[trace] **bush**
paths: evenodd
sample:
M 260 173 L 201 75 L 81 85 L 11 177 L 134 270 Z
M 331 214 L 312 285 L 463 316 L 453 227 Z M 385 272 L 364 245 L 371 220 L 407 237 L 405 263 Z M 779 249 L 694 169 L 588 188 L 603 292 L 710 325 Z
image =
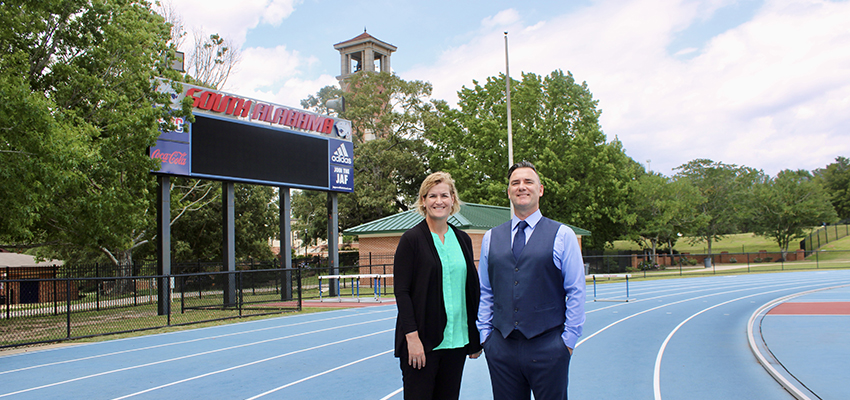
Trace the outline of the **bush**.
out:
M 730 257 L 730 258 L 729 262 L 732 263 L 737 263 L 737 259 L 734 257 Z

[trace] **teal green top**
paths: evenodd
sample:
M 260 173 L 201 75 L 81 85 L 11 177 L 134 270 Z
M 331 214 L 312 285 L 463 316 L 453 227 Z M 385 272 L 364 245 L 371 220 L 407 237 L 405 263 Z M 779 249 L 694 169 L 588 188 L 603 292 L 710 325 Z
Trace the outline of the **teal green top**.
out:
M 469 341 L 465 290 L 466 282 L 466 265 L 464 256 L 458 240 L 453 230 L 450 227 L 445 235 L 445 244 L 440 241 L 439 235 L 431 232 L 442 266 L 442 278 L 443 296 L 447 317 L 447 321 L 443 336 L 443 341 L 435 349 L 451 349 L 465 347 Z

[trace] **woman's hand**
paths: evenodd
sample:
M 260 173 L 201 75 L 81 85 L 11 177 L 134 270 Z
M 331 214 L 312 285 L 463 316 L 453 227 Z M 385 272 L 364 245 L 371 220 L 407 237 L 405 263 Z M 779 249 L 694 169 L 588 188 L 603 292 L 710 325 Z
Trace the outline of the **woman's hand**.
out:
M 479 350 L 479 351 L 473 354 L 470 354 L 469 357 L 471 359 L 475 359 L 479 358 L 483 351 L 484 350 Z
M 415 369 L 420 369 L 424 367 L 426 362 L 426 358 L 423 345 L 418 335 L 418 331 L 414 331 L 405 335 L 406 337 L 408 353 L 408 364 Z

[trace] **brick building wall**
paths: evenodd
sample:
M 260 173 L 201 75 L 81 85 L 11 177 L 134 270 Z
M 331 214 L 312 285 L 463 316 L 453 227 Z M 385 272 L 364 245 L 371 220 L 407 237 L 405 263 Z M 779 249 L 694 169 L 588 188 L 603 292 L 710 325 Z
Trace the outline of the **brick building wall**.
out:
M 386 263 L 390 264 L 401 236 L 401 232 L 382 236 L 361 235 L 359 238 L 359 252 L 361 260 L 368 260 L 371 253 L 374 264 L 387 262 Z M 477 266 L 477 262 L 480 257 L 481 244 L 485 232 L 477 230 L 475 231 L 467 231 L 471 239 L 473 247 L 473 257 Z M 364 262 L 361 262 L 360 274 L 366 274 L 370 273 L 368 266 L 363 266 Z M 393 274 L 393 269 L 391 264 L 381 270 L 386 270 L 386 274 Z M 387 284 L 392 284 L 392 278 L 388 278 Z

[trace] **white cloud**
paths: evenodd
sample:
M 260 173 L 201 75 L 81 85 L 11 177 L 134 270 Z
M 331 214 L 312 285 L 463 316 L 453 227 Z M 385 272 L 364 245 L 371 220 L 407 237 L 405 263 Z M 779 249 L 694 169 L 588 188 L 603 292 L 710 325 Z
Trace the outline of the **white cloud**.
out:
M 297 52 L 288 51 L 284 45 L 273 48 L 251 48 L 243 50 L 243 57 L 237 72 L 231 76 L 224 90 L 246 96 L 293 107 L 300 107 L 300 100 L 315 94 L 321 87 L 338 84 L 336 78 L 329 75 L 322 75 L 314 79 L 302 79 L 302 70 L 317 62 L 314 56 L 303 56 Z
M 190 35 L 197 27 L 207 34 L 218 33 L 223 37 L 231 40 L 240 45 L 244 44 L 247 32 L 262 23 L 277 25 L 294 12 L 296 5 L 302 0 L 242 0 L 238 1 L 226 0 L 170 0 L 178 14 L 184 17 L 187 29 Z M 192 38 L 186 41 L 189 46 L 193 43 Z
M 601 122 L 609 140 L 616 136 L 623 141 L 628 154 L 641 163 L 651 158 L 653 170 L 670 175 L 673 168 L 698 157 L 763 169 L 772 175 L 784 168 L 822 168 L 836 156 L 850 154 L 850 136 L 846 107 L 850 99 L 850 16 L 850 3 L 815 0 L 768 1 L 752 20 L 711 39 L 694 58 L 679 60 L 676 54 L 669 54 L 666 49 L 675 34 L 690 25 L 704 20 L 704 11 L 714 11 L 728 2 L 635 0 L 631 1 L 601 1 L 583 9 L 525 26 L 519 16 L 508 19 L 511 76 L 517 79 L 522 71 L 545 75 L 556 69 L 572 72 L 578 82 L 586 81 L 603 112 Z M 477 36 L 464 45 L 446 50 L 435 65 L 399 73 L 406 79 L 421 79 L 434 83 L 434 97 L 455 102 L 458 88 L 505 72 L 503 25 L 494 24 L 500 14 L 484 20 Z
M 557 69 L 572 72 L 577 82 L 587 82 L 602 111 L 601 124 L 609 139 L 620 138 L 629 156 L 642 163 L 651 158 L 653 170 L 670 175 L 673 168 L 699 157 L 762 169 L 773 175 L 783 168 L 822 168 L 838 155 L 850 156 L 850 112 L 850 19 L 850 2 L 818 0 L 767 0 L 751 20 L 709 39 L 704 43 L 669 53 L 669 45 L 682 31 L 711 22 L 711 15 L 724 7 L 736 7 L 735 0 L 598 0 L 562 15 L 549 15 L 530 21 L 522 6 L 496 11 L 461 30 L 446 30 L 447 35 L 470 38 L 464 43 L 444 50 L 437 61 L 415 61 L 416 67 L 396 72 L 406 80 L 426 80 L 434 85 L 433 97 L 455 103 L 457 90 L 505 72 L 505 31 L 509 32 L 511 76 L 517 80 L 523 71 L 545 75 Z M 245 48 L 240 70 L 229 80 L 227 90 L 264 100 L 297 107 L 302 99 L 337 81 L 332 75 L 339 65 L 319 66 L 315 54 L 298 54 L 282 44 L 274 48 Z M 262 24 L 278 25 L 293 13 L 300 0 L 265 0 L 227 1 L 173 0 L 179 13 L 193 15 L 186 25 L 190 29 L 202 20 L 206 32 L 217 32 L 241 44 L 249 31 Z M 417 59 L 416 48 L 405 48 L 393 56 Z M 440 40 L 440 31 L 435 31 L 428 40 Z

